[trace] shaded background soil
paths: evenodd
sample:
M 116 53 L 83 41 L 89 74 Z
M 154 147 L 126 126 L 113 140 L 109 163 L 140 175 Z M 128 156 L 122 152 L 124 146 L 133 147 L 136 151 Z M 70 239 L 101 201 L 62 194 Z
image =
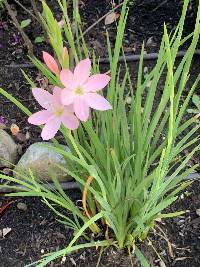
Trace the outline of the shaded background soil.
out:
M 39 259 L 42 254 L 60 249 L 66 246 L 73 235 L 71 231 L 57 221 L 54 214 L 38 199 L 30 198 L 16 199 L 0 218 L 0 230 L 7 227 L 11 228 L 10 233 L 0 240 L 0 267 L 19 267 Z M 200 218 L 196 212 L 200 207 L 200 183 L 195 181 L 170 209 L 171 211 L 180 210 L 188 210 L 184 216 L 159 223 L 154 233 L 150 234 L 150 239 L 165 263 L 167 267 L 173 266 L 180 267 L 200 267 Z M 124 42 L 126 54 L 133 53 L 139 54 L 142 41 L 145 41 L 147 53 L 157 52 L 163 31 L 163 23 L 165 22 L 170 30 L 175 28 L 181 13 L 181 0 L 169 0 L 159 7 L 161 0 L 140 0 L 130 7 L 129 14 Z M 0 85 L 15 96 L 33 111 L 38 108 L 32 97 L 30 89 L 26 83 L 19 68 L 8 67 L 4 65 L 28 63 L 27 52 L 22 40 L 9 18 L 4 11 L 0 11 L 1 15 L 0 22 Z M 23 133 L 30 132 L 30 139 L 23 142 L 16 140 L 21 146 L 21 153 L 30 144 L 40 140 L 40 131 L 27 123 L 27 118 L 11 103 L 0 96 L 0 114 L 8 119 L 8 128 L 11 123 L 16 123 Z M 82 1 L 80 9 L 85 29 L 108 11 L 111 6 L 109 1 L 89 0 L 91 1 Z M 52 266 L 97 266 L 100 250 L 85 250 L 66 257 L 66 261 L 63 265 L 59 262 L 50 264 Z M 89 45 L 96 49 L 97 53 L 101 56 L 107 56 L 106 46 L 105 27 L 104 22 L 100 22 L 86 37 Z M 110 250 L 103 253 L 99 266 L 132 266 L 126 252 L 118 252 Z M 144 253 L 154 266 L 161 266 L 158 257 L 150 246 L 144 245 Z M 26 30 L 32 41 L 41 34 L 41 29 L 35 21 Z M 195 24 L 192 5 L 189 10 L 186 25 L 186 33 L 190 32 Z M 195 57 L 191 71 L 191 77 L 195 78 L 200 71 L 199 58 Z M 39 73 L 34 69 L 23 69 L 39 84 L 43 82 Z M 47 44 L 37 44 L 34 51 L 41 59 L 41 50 L 46 49 L 50 51 Z M 28 15 L 15 4 L 19 20 L 28 18 Z M 129 63 L 133 76 L 133 81 L 136 82 L 137 63 Z M 114 44 L 116 30 L 114 24 L 107 26 Z M 54 0 L 49 0 L 48 4 L 56 11 L 57 20 L 61 18 Z M 18 210 L 17 205 L 20 201 L 27 205 L 27 211 Z M 70 191 L 69 195 L 75 200 L 81 199 L 79 193 Z M 151 69 L 156 61 L 147 61 L 145 66 Z M 29 1 L 22 0 L 22 3 L 31 10 Z M 156 97 L 159 101 L 160 94 L 159 90 L 162 91 L 162 84 L 161 84 Z M 0 201 L 4 204 L 5 198 L 1 197 Z M 199 156 L 194 161 L 199 163 Z M 104 69 L 110 68 L 105 64 Z M 187 88 L 183 94 L 187 95 Z

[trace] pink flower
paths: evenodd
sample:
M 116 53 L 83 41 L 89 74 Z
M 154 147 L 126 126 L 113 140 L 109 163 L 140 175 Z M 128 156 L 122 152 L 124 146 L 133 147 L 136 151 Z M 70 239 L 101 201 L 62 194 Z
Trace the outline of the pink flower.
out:
M 66 128 L 73 130 L 79 127 L 79 122 L 73 112 L 73 107 L 72 105 L 68 106 L 63 106 L 60 100 L 61 94 L 62 89 L 58 87 L 54 87 L 53 91 L 53 95 L 51 94 L 47 91 L 41 88 L 34 88 L 33 87 L 32 92 L 35 98 L 38 102 L 38 103 L 45 109 L 35 113 L 29 117 L 28 122 L 34 125 L 40 125 L 45 124 L 41 134 L 43 140 L 48 140 L 54 137 L 61 125 L 62 122 Z
M 43 51 L 43 59 L 48 68 L 55 74 L 58 76 L 60 75 L 60 69 L 55 59 L 48 53 Z M 66 47 L 65 48 L 64 46 L 61 54 L 61 58 L 62 62 L 60 62 L 63 68 L 67 68 L 68 70 L 69 66 L 69 56 L 68 51 Z
M 48 68 L 55 74 L 58 75 L 60 74 L 60 71 L 57 63 L 53 57 L 48 53 L 47 52 L 43 52 L 43 59 Z
M 62 70 L 60 74 L 60 79 L 65 87 L 61 93 L 61 100 L 64 105 L 68 105 L 73 104 L 75 115 L 82 121 L 87 121 L 89 114 L 89 108 L 91 108 L 102 111 L 112 109 L 110 103 L 102 96 L 97 93 L 97 92 L 105 87 L 109 83 L 110 79 L 109 75 L 103 74 L 98 74 L 90 76 L 91 62 L 88 58 L 79 62 L 75 68 L 74 73 L 69 70 Z

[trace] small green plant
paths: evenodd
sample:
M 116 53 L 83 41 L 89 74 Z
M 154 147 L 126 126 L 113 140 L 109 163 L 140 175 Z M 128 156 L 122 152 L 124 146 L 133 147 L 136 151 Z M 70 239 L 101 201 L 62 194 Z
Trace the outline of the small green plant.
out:
M 200 129 L 200 124 L 196 124 L 197 116 L 192 116 L 186 121 L 182 119 L 200 79 L 200 74 L 191 87 L 185 100 L 181 104 L 181 96 L 189 78 L 191 62 L 199 39 L 200 15 L 200 6 L 197 13 L 196 25 L 193 34 L 183 38 L 182 34 L 189 0 L 184 1 L 182 15 L 175 31 L 169 35 L 165 24 L 163 37 L 160 47 L 158 59 L 152 71 L 147 75 L 143 76 L 143 68 L 144 46 L 142 48 L 139 66 L 137 85 L 133 86 L 128 66 L 125 63 L 125 73 L 121 72 L 118 62 L 120 54 L 123 50 L 122 37 L 124 33 L 128 12 L 127 6 L 128 0 L 124 0 L 117 28 L 116 44 L 112 52 L 108 33 L 107 36 L 108 51 L 110 62 L 110 75 L 111 79 L 105 95 L 113 108 L 103 112 L 93 111 L 88 118 L 88 108 L 81 101 L 87 101 L 83 96 L 86 92 L 89 98 L 106 84 L 100 78 L 98 61 L 93 52 L 88 51 L 82 34 L 80 17 L 77 7 L 77 1 L 74 1 L 74 23 L 70 22 L 67 12 L 67 1 L 57 1 L 63 13 L 64 35 L 47 4 L 43 1 L 44 16 L 41 18 L 44 24 L 54 51 L 56 60 L 48 54 L 44 54 L 45 65 L 36 58 L 30 59 L 55 87 L 55 92 L 59 90 L 64 98 L 55 95 L 46 94 L 43 89 L 33 88 L 33 94 L 41 105 L 47 111 L 39 123 L 48 124 L 52 118 L 56 124 L 50 127 L 52 138 L 59 129 L 71 151 L 66 153 L 55 138 L 51 139 L 54 145 L 53 149 L 64 156 L 66 160 L 66 168 L 60 167 L 76 180 L 82 192 L 82 202 L 83 210 L 78 208 L 63 190 L 52 170 L 52 178 L 56 189 L 52 191 L 29 170 L 28 174 L 17 174 L 22 178 L 19 179 L 1 174 L 0 178 L 22 185 L 26 188 L 20 192 L 9 194 L 9 196 L 38 196 L 59 216 L 61 221 L 74 230 L 75 235 L 68 246 L 60 251 L 49 253 L 36 263 L 38 267 L 45 266 L 52 261 L 82 248 L 114 246 L 118 248 L 127 248 L 130 253 L 135 253 L 141 261 L 144 266 L 149 266 L 137 245 L 141 241 L 146 239 L 150 229 L 154 228 L 157 220 L 182 215 L 184 211 L 167 213 L 163 211 L 176 200 L 180 191 L 184 190 L 192 181 L 185 181 L 185 177 L 194 171 L 197 165 L 190 167 L 188 163 L 192 156 L 200 149 L 199 138 L 194 135 Z M 4 90 L 0 88 L 0 93 L 19 107 L 26 115 L 30 116 L 30 123 L 38 123 L 33 114 L 15 98 Z M 72 123 L 68 127 L 65 119 L 70 117 L 63 117 L 67 103 L 72 105 L 69 116 L 77 116 L 79 122 L 76 126 L 77 130 L 71 131 Z M 99 82 L 93 87 L 89 79 L 88 68 L 79 68 L 83 59 L 90 57 L 92 61 L 92 79 Z M 191 41 L 186 53 L 176 69 L 174 68 L 176 56 L 178 51 L 186 41 Z M 166 72 L 160 103 L 156 103 L 154 99 L 157 92 L 159 81 Z M 86 230 L 96 234 L 100 232 L 104 234 L 106 228 L 106 240 L 93 241 Z M 102 95 L 99 101 L 90 102 L 90 107 L 102 109 Z M 71 212 L 73 216 L 73 221 L 60 211 L 60 207 Z M 42 131 L 42 136 L 45 140 L 50 137 L 45 125 Z M 132 100 L 130 104 L 127 103 L 125 94 L 128 90 Z M 81 84 L 77 83 L 77 72 L 85 81 Z M 85 237 L 86 243 L 81 244 L 77 242 L 80 236 Z M 181 156 L 184 149 L 191 150 L 186 156 Z M 16 189 L 14 185 L 5 184 L 0 186 Z M 37 97 L 39 92 L 43 92 L 46 96 L 42 95 L 43 101 Z M 24 74 L 31 86 L 35 87 L 33 83 L 28 76 Z M 67 41 L 69 56 L 65 47 L 63 37 Z M 75 101 L 80 101 L 78 109 Z M 79 66 L 72 72 L 75 64 Z M 185 133 L 187 128 L 191 128 L 189 132 Z M 77 123 L 75 117 L 71 121 Z M 57 105 L 57 100 L 63 104 Z

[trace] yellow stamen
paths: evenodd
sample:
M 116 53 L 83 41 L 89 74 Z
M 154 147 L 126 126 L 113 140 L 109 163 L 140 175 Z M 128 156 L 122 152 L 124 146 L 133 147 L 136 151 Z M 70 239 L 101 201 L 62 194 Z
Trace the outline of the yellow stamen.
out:
M 81 87 L 77 87 L 75 90 L 75 93 L 79 95 L 83 95 L 84 93 L 82 88 Z
M 56 116 L 59 117 L 63 115 L 64 109 L 58 109 L 60 110 L 56 110 L 55 113 Z

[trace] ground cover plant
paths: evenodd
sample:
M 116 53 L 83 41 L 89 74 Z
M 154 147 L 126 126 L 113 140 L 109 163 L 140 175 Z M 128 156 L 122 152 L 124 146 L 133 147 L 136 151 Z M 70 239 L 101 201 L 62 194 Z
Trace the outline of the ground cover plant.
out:
M 54 138 L 55 150 L 66 157 L 66 172 L 78 182 L 82 191 L 83 212 L 73 203 L 62 189 L 53 173 L 52 178 L 58 190 L 52 192 L 29 171 L 29 176 L 22 175 L 21 180 L 4 175 L 0 177 L 9 181 L 16 182 L 27 187 L 23 192 L 11 194 L 13 196 L 39 196 L 70 227 L 77 233 L 66 249 L 47 255 L 36 266 L 43 266 L 58 257 L 63 257 L 67 254 L 79 248 L 108 246 L 112 245 L 121 248 L 127 247 L 131 253 L 136 253 L 144 265 L 148 264 L 138 249 L 136 242 L 146 238 L 150 229 L 154 227 L 156 220 L 181 215 L 183 211 L 167 214 L 162 211 L 176 200 L 178 193 L 189 185 L 191 181 L 184 181 L 185 176 L 194 171 L 197 165 L 190 168 L 186 165 L 194 153 L 199 150 L 199 137 L 192 137 L 199 129 L 199 124 L 194 123 L 198 120 L 198 114 L 183 123 L 182 119 L 199 81 L 199 76 L 192 86 L 184 103 L 180 105 L 181 94 L 189 78 L 189 70 L 199 37 L 199 21 L 200 11 L 198 11 L 195 29 L 193 34 L 183 39 L 182 34 L 188 1 L 184 1 L 182 16 L 176 30 L 169 35 L 165 26 L 157 63 L 154 69 L 143 78 L 143 64 L 144 46 L 141 55 L 137 86 L 132 85 L 129 70 L 122 76 L 118 67 L 118 57 L 123 50 L 121 37 L 124 32 L 127 16 L 127 1 L 124 2 L 118 25 L 117 37 L 114 52 L 111 49 L 108 35 L 108 47 L 110 62 L 110 71 L 106 74 L 99 74 L 98 60 L 92 52 L 87 50 L 81 31 L 81 24 L 79 14 L 74 12 L 76 31 L 75 36 L 66 11 L 67 2 L 59 2 L 64 18 L 64 33 L 70 49 L 69 55 L 63 43 L 63 36 L 59 25 L 47 5 L 43 1 L 44 15 L 42 19 L 47 31 L 59 65 L 49 54 L 44 54 L 45 65 L 35 58 L 31 59 L 54 86 L 53 97 L 42 89 L 36 88 L 32 89 L 34 96 L 45 110 L 45 117 L 41 113 L 33 115 L 20 103 L 4 90 L 0 90 L 3 95 L 13 102 L 30 117 L 29 122 L 35 124 L 46 124 L 42 131 L 43 140 L 53 138 L 62 121 L 61 131 L 71 152 L 67 154 Z M 159 80 L 164 70 L 168 70 L 161 100 L 157 108 L 153 110 L 153 101 Z M 188 39 L 191 43 L 178 68 L 174 71 L 175 56 L 180 48 Z M 105 240 L 90 241 L 90 235 L 84 231 L 89 228 L 95 234 L 102 232 L 107 234 Z M 57 210 L 57 205 L 70 210 L 74 217 L 73 221 Z M 82 234 L 90 242 L 83 244 L 74 244 Z M 107 85 L 106 96 L 107 101 L 96 92 Z M 195 144 L 195 148 L 183 158 L 181 152 Z M 128 88 L 132 101 L 128 108 L 125 93 Z M 193 127 L 180 141 L 178 138 L 189 127 Z M 89 79 L 90 61 L 88 57 L 92 59 L 92 75 Z M 89 118 L 89 106 L 95 109 L 108 111 L 92 111 Z M 52 106 L 54 118 L 58 118 L 53 124 L 49 124 L 52 118 Z M 33 82 L 26 76 L 33 88 Z M 82 78 L 77 85 L 77 77 Z M 74 9 L 78 12 L 75 4 Z M 76 131 L 69 131 L 76 128 Z

